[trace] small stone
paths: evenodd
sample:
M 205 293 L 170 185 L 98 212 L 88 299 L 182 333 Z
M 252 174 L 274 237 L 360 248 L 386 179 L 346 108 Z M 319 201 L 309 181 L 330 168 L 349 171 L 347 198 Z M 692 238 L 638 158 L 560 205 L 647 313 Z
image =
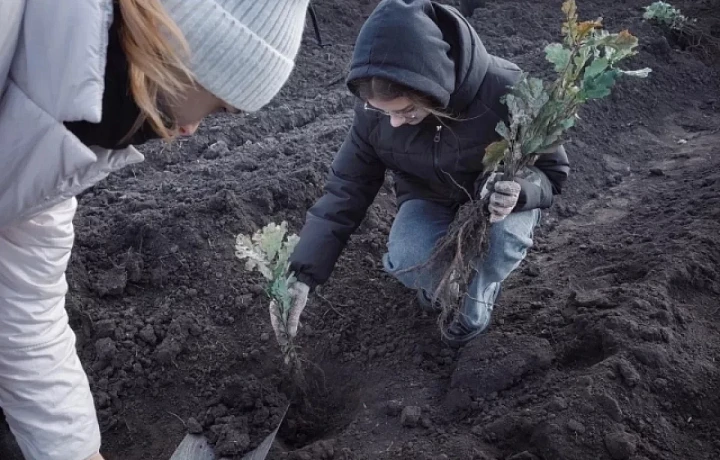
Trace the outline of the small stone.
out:
M 95 398 L 96 404 L 99 409 L 104 409 L 108 407 L 110 403 L 110 397 L 106 392 L 100 391 L 96 393 Z
M 201 425 L 195 418 L 192 417 L 188 419 L 187 424 L 187 429 L 188 433 L 193 434 L 200 434 L 204 431 Z
M 115 320 L 100 320 L 94 324 L 94 329 L 95 334 L 98 339 L 103 338 L 108 338 L 114 336 L 115 328 Z
M 586 429 L 584 425 L 579 422 L 575 420 L 569 420 L 567 424 L 568 429 L 572 432 L 576 433 L 581 434 L 585 433 Z
M 103 338 L 95 341 L 95 348 L 96 352 L 97 360 L 101 362 L 106 363 L 112 360 L 117 353 L 117 347 L 114 341 L 110 338 Z
M 152 325 L 148 324 L 140 330 L 139 335 L 142 340 L 151 345 L 154 345 L 157 341 L 157 337 L 155 333 L 154 329 Z
M 270 340 L 270 334 L 268 333 L 262 333 L 260 337 L 260 339 L 262 342 L 266 342 Z
M 567 404 L 566 400 L 560 397 L 553 397 L 548 407 L 550 411 L 559 412 L 568 408 L 568 404 Z
M 385 403 L 384 407 L 384 411 L 386 415 L 391 416 L 396 416 L 400 415 L 403 409 L 402 403 L 397 400 L 390 400 Z
M 215 159 L 221 156 L 226 156 L 229 152 L 229 148 L 226 142 L 220 140 L 213 144 L 208 147 L 203 156 L 208 159 Z
M 625 360 L 618 361 L 618 370 L 621 375 L 623 380 L 628 386 L 633 387 L 639 383 L 641 379 L 639 372 L 635 369 L 631 363 Z
M 403 409 L 401 416 L 401 422 L 403 426 L 410 427 L 414 427 L 418 425 L 421 419 L 422 411 L 420 407 L 414 406 L 408 406 Z
M 635 453 L 637 446 L 635 437 L 630 434 L 622 432 L 617 432 L 613 433 L 610 433 L 605 436 L 605 445 L 612 458 L 615 460 L 627 460 Z

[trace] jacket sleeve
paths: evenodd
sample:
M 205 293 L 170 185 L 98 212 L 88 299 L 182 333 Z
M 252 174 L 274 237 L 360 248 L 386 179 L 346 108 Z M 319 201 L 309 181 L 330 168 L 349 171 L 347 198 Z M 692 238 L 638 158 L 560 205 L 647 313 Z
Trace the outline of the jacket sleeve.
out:
M 361 223 L 384 181 L 386 167 L 376 154 L 374 148 L 368 141 L 370 129 L 370 121 L 365 114 L 356 111 L 353 124 L 333 163 L 324 188 L 324 194 L 307 213 L 306 222 L 300 234 L 300 239 L 291 257 L 291 269 L 300 281 L 305 283 L 313 289 L 319 284 L 324 283 L 330 276 L 335 264 L 351 235 Z
M 517 205 L 514 210 L 516 212 L 548 208 L 553 204 L 553 196 L 561 193 L 570 170 L 568 157 L 562 145 L 556 151 L 539 155 L 533 166 L 514 180 L 521 184 L 521 190 Z
M 0 4 L 0 99 L 4 92 L 6 85 L 9 72 L 15 53 L 21 27 L 25 4 L 25 0 L 3 0 Z

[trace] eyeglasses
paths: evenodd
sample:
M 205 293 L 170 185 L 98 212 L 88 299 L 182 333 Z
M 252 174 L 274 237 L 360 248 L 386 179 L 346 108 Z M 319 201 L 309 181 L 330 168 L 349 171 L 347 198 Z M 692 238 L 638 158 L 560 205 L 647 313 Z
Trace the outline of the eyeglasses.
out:
M 405 110 L 401 113 L 402 112 L 390 111 L 385 111 L 372 106 L 365 102 L 364 106 L 364 110 L 377 112 L 387 116 L 401 118 L 407 120 L 416 120 L 419 116 L 419 109 L 413 107 L 412 110 Z

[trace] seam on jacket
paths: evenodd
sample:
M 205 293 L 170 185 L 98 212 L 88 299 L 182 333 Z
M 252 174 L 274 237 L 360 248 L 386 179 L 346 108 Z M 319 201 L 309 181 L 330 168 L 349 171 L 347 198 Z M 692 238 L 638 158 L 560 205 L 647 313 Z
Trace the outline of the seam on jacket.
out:
M 107 55 L 109 43 L 109 30 L 113 22 L 117 18 L 114 18 L 113 1 L 111 0 L 102 0 L 101 8 L 104 10 L 103 27 L 101 28 L 99 40 L 100 44 L 100 49 L 98 53 L 98 68 L 102 76 L 99 80 L 97 87 L 97 92 L 100 94 L 95 94 L 95 96 L 100 102 L 100 120 L 102 120 L 103 110 L 102 101 L 105 89 L 105 74 L 107 62 Z

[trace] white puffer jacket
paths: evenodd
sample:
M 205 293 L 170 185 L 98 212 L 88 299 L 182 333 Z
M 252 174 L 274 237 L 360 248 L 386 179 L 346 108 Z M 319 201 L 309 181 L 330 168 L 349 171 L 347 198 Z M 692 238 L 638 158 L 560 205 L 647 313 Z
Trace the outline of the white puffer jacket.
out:
M 67 121 L 85 121 L 96 123 L 101 120 L 108 31 L 113 15 L 113 0 L 1 0 L 0 8 L 0 228 L 28 218 L 77 194 L 104 178 L 111 172 L 145 159 L 134 147 L 113 151 L 85 146 L 62 125 Z
M 86 459 L 99 452 L 101 437 L 89 383 L 76 352 L 75 336 L 69 326 L 65 303 L 67 288 L 65 274 L 74 240 L 73 218 L 76 206 L 75 195 L 93 185 L 113 171 L 144 159 L 133 147 L 116 151 L 85 147 L 62 123 L 66 121 L 100 122 L 101 117 L 107 47 L 113 11 L 113 0 L 0 0 L 0 404 L 26 459 L 33 460 Z

